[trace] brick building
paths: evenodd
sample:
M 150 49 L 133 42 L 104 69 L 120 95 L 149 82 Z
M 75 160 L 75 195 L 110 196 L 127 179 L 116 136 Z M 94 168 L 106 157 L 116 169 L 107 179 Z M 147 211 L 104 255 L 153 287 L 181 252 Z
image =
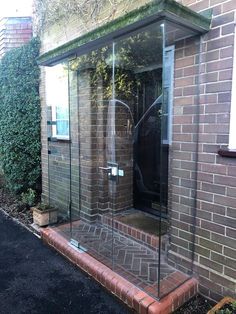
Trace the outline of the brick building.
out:
M 13 48 L 16 48 L 28 42 L 32 37 L 32 21 L 31 17 L 5 17 L 0 19 L 0 58 L 2 58 L 5 53 L 9 50 Z
M 199 291 L 210 298 L 216 300 L 225 295 L 236 296 L 236 110 L 235 102 L 236 80 L 233 64 L 236 64 L 235 34 L 236 4 L 235 0 L 184 0 L 176 2 L 172 0 L 141 1 L 123 1 L 112 10 L 107 1 L 97 13 L 96 18 L 84 19 L 75 14 L 45 28 L 41 35 L 42 44 L 40 62 L 42 66 L 41 94 L 42 100 L 42 146 L 43 200 L 59 208 L 61 216 L 70 223 L 57 227 L 58 232 L 86 250 L 91 255 L 153 297 L 162 298 L 192 277 L 197 278 Z

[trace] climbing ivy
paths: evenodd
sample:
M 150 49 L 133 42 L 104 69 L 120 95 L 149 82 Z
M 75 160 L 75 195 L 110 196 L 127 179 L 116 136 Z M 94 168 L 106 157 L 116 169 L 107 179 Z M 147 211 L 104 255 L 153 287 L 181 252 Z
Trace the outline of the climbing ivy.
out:
M 0 158 L 0 163 L 3 170 L 7 186 L 12 192 L 19 193 L 25 191 L 29 188 L 36 188 L 40 181 L 41 174 L 40 165 L 40 109 L 39 86 L 39 68 L 37 64 L 37 58 L 39 54 L 39 39 L 33 38 L 29 43 L 19 48 L 14 49 L 6 53 L 0 63 Z
M 129 12 L 135 0 L 123 1 L 125 0 L 33 0 L 34 14 L 34 25 L 35 29 L 39 34 L 50 26 L 54 24 L 65 25 L 74 17 L 78 19 L 85 29 L 89 30 L 88 28 L 88 24 L 96 24 L 101 22 L 106 23 L 111 20 L 113 20 L 116 13 L 119 9 L 121 4 L 123 12 Z M 101 18 L 100 14 L 106 7 L 107 16 Z

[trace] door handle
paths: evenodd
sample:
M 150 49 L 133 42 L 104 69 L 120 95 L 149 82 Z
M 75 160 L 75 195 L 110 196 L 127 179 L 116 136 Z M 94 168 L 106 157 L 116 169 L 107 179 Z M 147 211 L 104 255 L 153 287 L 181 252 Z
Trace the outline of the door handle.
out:
M 108 175 L 108 179 L 112 181 L 118 182 L 119 170 L 118 164 L 116 163 L 108 162 L 107 165 L 109 166 L 105 167 L 99 167 L 99 169 L 104 171 Z

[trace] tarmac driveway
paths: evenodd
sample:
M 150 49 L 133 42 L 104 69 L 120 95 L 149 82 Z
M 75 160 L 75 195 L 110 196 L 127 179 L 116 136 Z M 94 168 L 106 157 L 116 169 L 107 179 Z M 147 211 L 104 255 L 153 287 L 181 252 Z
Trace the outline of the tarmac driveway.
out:
M 0 314 L 19 314 L 23 313 L 32 314 L 37 313 L 44 314 L 76 314 L 105 313 L 113 314 L 120 313 L 125 314 L 129 311 L 113 297 L 103 290 L 103 288 L 71 264 L 64 258 L 48 247 L 44 245 L 42 241 L 24 228 L 5 215 L 0 210 Z

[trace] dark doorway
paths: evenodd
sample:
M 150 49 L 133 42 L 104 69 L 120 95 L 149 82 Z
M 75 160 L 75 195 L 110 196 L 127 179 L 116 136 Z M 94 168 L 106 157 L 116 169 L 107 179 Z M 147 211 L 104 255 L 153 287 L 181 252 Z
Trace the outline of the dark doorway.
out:
M 150 212 L 155 215 L 159 215 L 161 210 L 166 213 L 167 202 L 168 162 L 168 145 L 163 145 L 162 136 L 162 103 L 163 99 L 162 94 L 162 68 L 157 68 L 150 71 L 145 71 L 139 74 L 138 98 L 135 115 L 134 144 L 134 206 L 135 208 Z

